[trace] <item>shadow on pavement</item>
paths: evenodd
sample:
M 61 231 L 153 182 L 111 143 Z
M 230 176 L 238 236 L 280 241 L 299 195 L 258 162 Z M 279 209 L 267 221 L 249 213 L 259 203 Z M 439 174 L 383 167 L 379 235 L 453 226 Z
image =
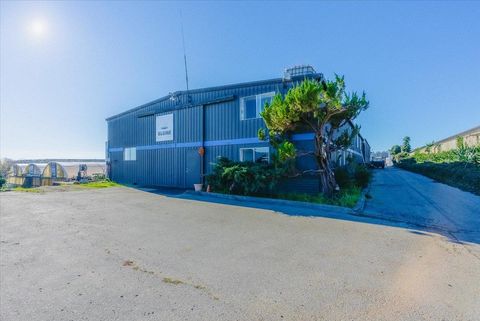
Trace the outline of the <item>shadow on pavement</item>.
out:
M 394 220 L 376 215 L 371 215 L 367 213 L 360 214 L 356 214 L 349 210 L 341 211 L 321 211 L 315 209 L 285 205 L 264 204 L 260 202 L 249 202 L 198 195 L 191 193 L 185 193 L 186 189 L 161 188 L 137 187 L 138 190 L 173 198 L 227 205 L 275 211 L 277 213 L 292 216 L 317 217 L 344 220 L 361 223 L 387 226 L 408 229 L 410 233 L 425 236 L 432 236 L 427 233 L 435 233 L 443 236 L 451 242 L 456 244 L 473 243 L 480 244 L 480 232 L 451 231 L 436 227 L 406 221 Z

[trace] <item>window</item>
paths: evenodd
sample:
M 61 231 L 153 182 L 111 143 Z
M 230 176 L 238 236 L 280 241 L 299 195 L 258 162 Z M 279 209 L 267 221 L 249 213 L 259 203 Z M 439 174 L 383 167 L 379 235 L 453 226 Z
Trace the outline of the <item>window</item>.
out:
M 136 159 L 136 148 L 134 147 L 130 147 L 132 148 L 125 148 L 124 151 L 124 160 L 127 161 L 135 161 Z
M 241 148 L 240 151 L 240 161 L 249 162 L 255 162 L 259 163 L 261 162 L 268 163 L 269 161 L 269 147 L 258 147 L 256 148 Z
M 266 93 L 252 96 L 244 97 L 240 98 L 240 116 L 241 120 L 252 119 L 260 118 L 260 113 L 263 109 L 266 102 L 271 103 L 272 100 L 275 94 L 274 92 L 269 92 L 271 93 Z
M 270 92 L 272 93 L 267 93 L 259 95 L 258 96 L 258 100 L 260 104 L 259 107 L 259 113 L 264 110 L 265 104 L 268 102 L 270 105 L 272 101 L 275 94 L 274 92 Z
M 243 115 L 242 119 L 249 119 L 258 118 L 257 114 L 256 97 L 254 96 L 250 96 L 252 97 L 247 97 L 243 98 L 243 102 L 242 106 L 243 111 Z

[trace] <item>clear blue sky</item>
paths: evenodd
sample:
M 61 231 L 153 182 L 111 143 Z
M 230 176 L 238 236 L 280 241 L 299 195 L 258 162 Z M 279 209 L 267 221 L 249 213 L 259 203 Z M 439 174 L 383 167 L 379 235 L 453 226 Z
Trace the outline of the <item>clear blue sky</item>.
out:
M 191 88 L 195 88 L 280 77 L 285 67 L 297 64 L 310 64 L 329 78 L 335 73 L 345 75 L 349 90 L 366 90 L 372 106 L 358 119 L 364 135 L 370 142 L 374 150 L 383 150 L 400 141 L 403 136 L 411 135 L 413 147 L 480 125 L 480 2 L 304 2 L 225 3 L 215 2 L 196 3 L 136 2 L 60 2 L 1 2 L 0 100 L 1 108 L 1 156 L 15 158 L 58 157 L 103 157 L 106 134 L 105 118 L 185 87 L 180 22 L 180 8 L 183 15 Z

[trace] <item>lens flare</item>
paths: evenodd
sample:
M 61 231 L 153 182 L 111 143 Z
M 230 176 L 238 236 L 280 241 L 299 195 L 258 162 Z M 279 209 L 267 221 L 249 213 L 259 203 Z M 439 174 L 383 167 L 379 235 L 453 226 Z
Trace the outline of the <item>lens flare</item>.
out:
M 37 37 L 41 37 L 44 36 L 47 30 L 47 26 L 45 21 L 40 19 L 35 19 L 37 20 L 32 21 L 30 28 L 32 34 Z

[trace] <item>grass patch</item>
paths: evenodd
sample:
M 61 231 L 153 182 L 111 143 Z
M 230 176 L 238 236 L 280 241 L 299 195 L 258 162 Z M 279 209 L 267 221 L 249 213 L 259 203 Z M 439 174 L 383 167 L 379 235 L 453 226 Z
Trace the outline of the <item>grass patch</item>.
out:
M 63 182 L 58 185 L 51 186 L 29 187 L 30 188 L 20 186 L 12 188 L 5 188 L 6 192 L 7 190 L 15 191 L 33 193 L 40 193 L 60 191 L 73 191 L 81 189 L 98 189 L 114 187 L 123 186 L 119 184 L 108 180 L 100 180 L 98 181 L 94 181 L 85 183 L 71 182 Z
M 23 192 L 34 193 L 42 193 L 43 191 L 39 188 L 28 188 L 20 187 L 16 187 L 11 190 L 16 191 Z
M 102 181 L 97 181 L 79 184 L 75 186 L 78 186 L 84 188 L 89 188 L 94 189 L 103 188 L 116 187 L 121 186 L 120 184 L 107 180 L 100 180 Z
M 356 205 L 361 196 L 361 189 L 358 187 L 351 187 L 342 190 L 331 198 L 326 197 L 321 194 L 302 194 L 294 193 L 282 194 L 278 195 L 278 199 L 284 199 L 296 201 L 308 202 L 322 204 L 333 205 L 352 208 Z

